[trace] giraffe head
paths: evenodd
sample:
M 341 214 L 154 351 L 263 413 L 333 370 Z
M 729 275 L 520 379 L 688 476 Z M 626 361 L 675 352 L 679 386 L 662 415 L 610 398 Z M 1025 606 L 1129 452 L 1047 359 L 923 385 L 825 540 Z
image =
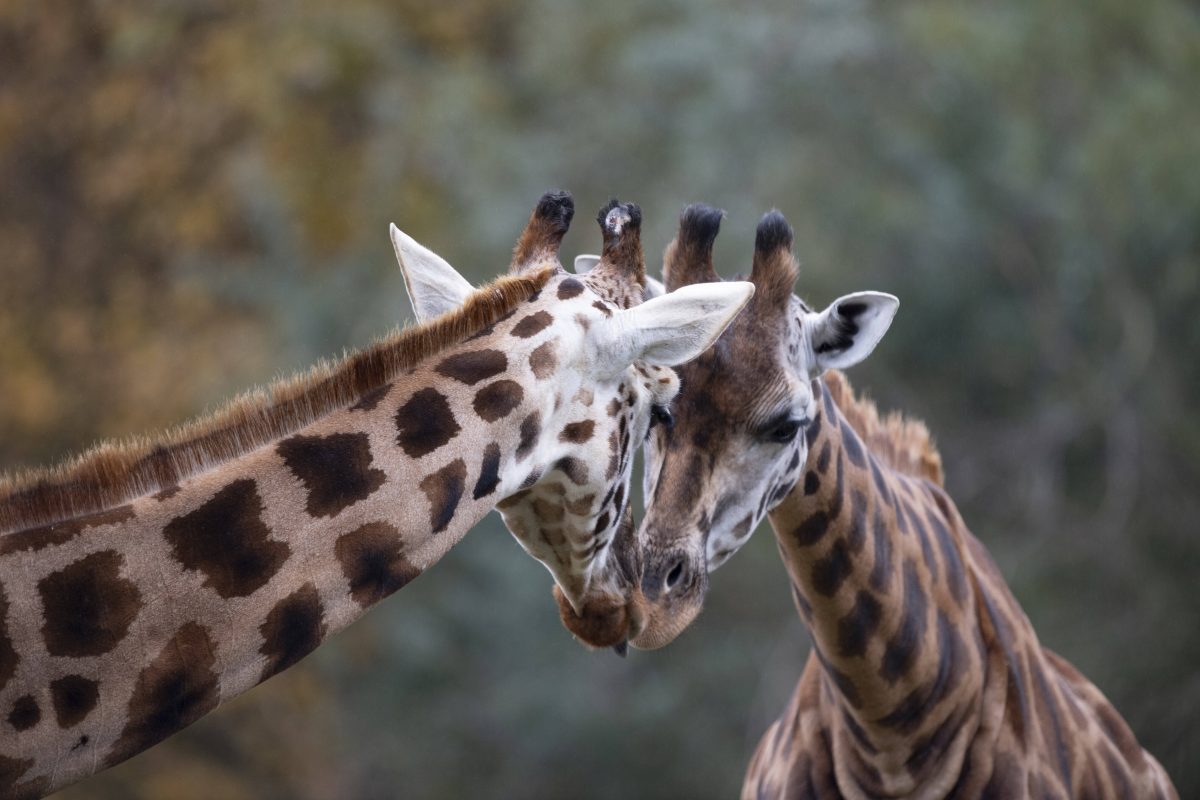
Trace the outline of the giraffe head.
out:
M 662 646 L 677 636 L 699 614 L 708 584 L 707 573 L 723 563 L 744 544 L 763 517 L 789 493 L 798 480 L 809 453 L 808 427 L 817 410 L 812 382 L 828 369 L 850 367 L 869 355 L 889 327 L 899 305 L 895 296 L 866 291 L 844 296 L 817 313 L 792 292 L 799 268 L 791 252 L 793 232 L 781 213 L 772 210 L 758 224 L 750 280 L 757 289 L 751 302 L 708 352 L 678 370 L 683 388 L 674 405 L 674 424 L 652 431 L 647 443 L 645 481 L 647 512 L 639 535 L 644 549 L 642 587 L 647 609 L 646 625 L 632 644 L 647 649 Z M 723 283 L 712 263 L 712 247 L 724 212 L 704 205 L 691 205 L 682 212 L 678 234 L 664 254 L 664 278 L 668 291 Z
M 643 617 L 639 585 L 640 564 L 628 502 L 633 453 L 655 419 L 663 417 L 680 386 L 673 368 L 706 350 L 748 301 L 755 290 L 748 282 L 701 286 L 643 302 L 645 283 L 638 206 L 611 201 L 597 217 L 603 236 L 603 254 L 594 269 L 579 277 L 566 272 L 558 262 L 558 248 L 574 214 L 570 195 L 552 191 L 539 200 L 514 250 L 510 272 L 554 271 L 545 286 L 490 332 L 486 350 L 473 352 L 463 370 L 486 369 L 488 360 L 505 365 L 492 398 L 474 394 L 474 409 L 486 417 L 494 404 L 533 408 L 522 421 L 512 474 L 499 474 L 497 509 L 522 546 L 549 569 L 555 580 L 555 594 L 565 626 L 593 646 L 621 645 L 640 631 Z M 423 321 L 458 307 L 474 289 L 449 264 L 393 227 L 392 237 L 417 318 Z M 464 391 L 476 393 L 476 386 L 464 384 Z

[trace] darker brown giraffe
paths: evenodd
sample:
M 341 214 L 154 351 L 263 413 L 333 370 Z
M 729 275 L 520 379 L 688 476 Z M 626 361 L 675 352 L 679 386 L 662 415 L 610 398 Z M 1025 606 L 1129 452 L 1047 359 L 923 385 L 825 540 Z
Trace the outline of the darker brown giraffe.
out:
M 37 797 L 144 750 L 245 690 L 296 663 L 326 639 L 433 564 L 494 506 L 523 546 L 552 572 L 565 623 L 593 645 L 620 644 L 640 629 L 637 565 L 626 501 L 632 446 L 646 434 L 655 407 L 668 402 L 679 388 L 671 367 L 707 348 L 753 291 L 746 283 L 628 306 L 608 285 L 642 287 L 637 207 L 613 203 L 600 216 L 607 254 L 600 281 L 569 276 L 557 263 L 557 249 L 574 209 L 568 194 L 551 192 L 536 206 L 508 275 L 477 292 L 441 259 L 394 228 L 392 236 L 420 325 L 171 433 L 131 445 L 102 447 L 61 468 L 25 474 L 0 483 L 0 798 Z M 651 374 L 668 379 L 646 389 L 640 377 Z
M 749 308 L 708 353 L 680 370 L 683 390 L 676 402 L 674 429 L 653 433 L 648 448 L 643 591 L 650 604 L 646 628 L 633 644 L 660 647 L 680 632 L 700 609 L 710 569 L 730 557 L 768 512 L 801 616 L 814 644 L 791 702 L 758 744 L 742 790 L 745 798 L 917 797 L 922 798 L 1175 798 L 1169 778 L 1099 691 L 1064 660 L 1044 648 L 983 546 L 969 531 L 941 484 L 941 461 L 923 425 L 893 417 L 881 421 L 871 403 L 856 398 L 838 370 L 866 357 L 889 326 L 897 301 L 874 292 L 849 295 L 816 314 L 791 293 L 797 271 L 787 222 L 774 211 L 759 226 L 751 278 L 758 290 Z M 722 214 L 705 206 L 686 209 L 676 241 L 668 248 L 664 270 L 668 287 L 720 280 L 711 264 L 711 248 Z

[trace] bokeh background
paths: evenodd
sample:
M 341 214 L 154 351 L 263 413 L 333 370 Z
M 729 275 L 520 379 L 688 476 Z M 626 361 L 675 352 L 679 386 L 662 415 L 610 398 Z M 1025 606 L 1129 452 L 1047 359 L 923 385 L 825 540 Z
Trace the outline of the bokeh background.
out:
M 1194 4 L 1157 0 L 872 3 L 859 0 L 605 2 L 546 0 L 301 0 L 297 2 L 7 0 L 0 12 L 0 470 L 57 459 L 97 438 L 147 431 L 198 413 L 234 391 L 367 341 L 410 314 L 385 231 L 392 220 L 480 282 L 499 272 L 533 201 L 547 187 L 571 188 L 581 209 L 565 250 L 572 254 L 597 249 L 592 213 L 612 194 L 642 203 L 653 262 L 686 202 L 705 199 L 730 211 L 716 251 L 725 275 L 748 267 L 756 217 L 775 205 L 794 223 L 803 269 L 798 290 L 815 305 L 854 289 L 890 290 L 903 300 L 896 324 L 874 356 L 851 377 L 881 404 L 926 419 L 941 445 L 952 495 L 992 551 L 1046 644 L 1070 658 L 1104 690 L 1187 796 L 1200 796 L 1200 599 L 1200 14 Z M 788 695 L 809 649 L 768 530 L 715 576 L 707 612 L 669 649 L 626 659 L 585 651 L 559 626 L 544 573 L 491 517 L 430 572 L 299 665 L 146 754 L 63 793 L 62 798 L 734 797 L 755 741 Z

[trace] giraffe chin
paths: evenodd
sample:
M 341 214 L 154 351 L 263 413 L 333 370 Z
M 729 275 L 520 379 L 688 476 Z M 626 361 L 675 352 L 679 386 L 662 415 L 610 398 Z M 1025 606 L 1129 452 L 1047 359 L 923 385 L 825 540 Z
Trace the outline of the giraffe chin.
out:
M 647 609 L 644 623 L 639 633 L 631 637 L 629 643 L 638 650 L 653 650 L 661 648 L 670 643 L 686 629 L 702 610 L 703 600 L 702 595 L 699 601 L 687 604 L 680 608 L 665 609 L 656 608 L 652 603 Z
M 576 613 L 559 587 L 555 584 L 553 591 L 563 625 L 582 642 L 593 648 L 616 648 L 618 652 L 633 638 L 640 633 L 644 615 L 642 599 L 638 593 L 628 601 L 618 596 L 603 596 L 586 601 L 580 613 Z

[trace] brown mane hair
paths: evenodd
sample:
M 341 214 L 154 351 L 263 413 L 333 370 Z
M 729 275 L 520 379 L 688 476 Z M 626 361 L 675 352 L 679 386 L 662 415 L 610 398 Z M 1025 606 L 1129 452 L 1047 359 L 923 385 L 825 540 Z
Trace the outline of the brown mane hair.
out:
M 915 477 L 929 479 L 941 487 L 945 483 L 941 457 L 926 426 L 919 420 L 907 419 L 897 411 L 881 417 L 874 403 L 867 398 L 856 396 L 848 380 L 842 372 L 830 369 L 823 379 L 836 405 L 873 454 L 880 458 L 882 462 L 894 470 Z
M 444 314 L 427 323 L 396 330 L 363 349 L 331 361 L 322 361 L 308 370 L 238 396 L 217 411 L 158 434 L 99 444 L 82 454 L 51 467 L 31 469 L 0 477 L 0 533 L 45 525 L 104 510 L 176 484 L 190 476 L 301 429 L 322 416 L 351 404 L 367 393 L 388 383 L 399 373 L 501 320 L 546 285 L 556 270 L 549 268 L 532 273 L 501 277 L 470 295 L 460 309 Z

